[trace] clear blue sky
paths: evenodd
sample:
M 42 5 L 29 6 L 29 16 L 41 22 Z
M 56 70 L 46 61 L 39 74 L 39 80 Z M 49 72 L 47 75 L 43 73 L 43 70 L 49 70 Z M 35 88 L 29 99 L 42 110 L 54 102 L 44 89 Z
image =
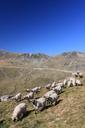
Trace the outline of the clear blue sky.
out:
M 45 53 L 51 55 L 57 54 L 66 51 L 84 51 L 85 49 L 85 0 L 0 0 L 0 49 L 3 49 L 15 52 L 30 52 L 34 53 L 38 52 Z

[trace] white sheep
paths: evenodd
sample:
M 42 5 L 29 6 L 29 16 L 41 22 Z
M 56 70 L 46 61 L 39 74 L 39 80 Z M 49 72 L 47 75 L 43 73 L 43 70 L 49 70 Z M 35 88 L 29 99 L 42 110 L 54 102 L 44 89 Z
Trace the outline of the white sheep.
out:
M 57 82 L 57 86 L 61 86 L 61 88 L 64 88 L 64 83 L 63 82 L 59 82 L 58 84 Z
M 67 87 L 71 87 L 76 86 L 76 81 L 75 77 L 70 77 L 69 79 L 68 77 L 67 86 Z
M 35 99 L 31 100 L 32 103 L 35 110 L 36 111 L 40 111 L 44 109 L 46 105 L 46 98 L 42 97 L 38 99 Z
M 67 87 L 71 87 L 72 85 L 72 81 L 70 79 L 67 84 Z
M 83 73 L 81 71 L 79 74 L 80 79 L 81 78 L 83 78 Z
M 41 87 L 36 87 L 30 90 L 33 92 L 36 93 L 40 92 Z
M 76 81 L 76 85 L 79 86 L 83 85 L 82 84 L 80 80 L 78 78 Z
M 66 87 L 68 83 L 68 79 L 64 79 L 63 83 L 64 85 L 64 87 Z
M 16 94 L 14 97 L 10 98 L 12 99 L 16 99 L 14 100 L 19 101 L 21 100 L 21 95 L 22 97 L 21 93 Z
M 49 98 L 50 95 L 56 92 L 53 90 L 49 90 L 51 91 L 46 92 L 44 95 L 45 98 Z
M 76 86 L 76 79 L 74 77 L 70 77 L 70 79 L 72 86 Z
M 60 85 L 56 86 L 54 89 L 53 87 L 53 91 L 54 91 L 58 94 L 60 94 L 62 91 L 62 87 L 63 86 Z
M 30 89 L 26 89 L 26 92 L 30 92 Z
M 78 77 L 78 73 L 80 72 L 73 72 L 72 75 L 74 77 Z
M 17 121 L 23 118 L 23 117 L 26 113 L 27 109 L 26 111 L 26 104 L 25 103 L 21 103 L 15 107 L 12 115 L 12 121 Z
M 56 86 L 56 82 L 54 81 L 51 86 L 51 88 L 57 87 Z
M 59 95 L 55 93 L 54 93 L 50 95 L 48 99 L 48 100 L 51 104 L 56 105 L 57 101 L 58 101 Z
M 27 99 L 29 102 L 31 98 L 32 100 L 34 97 L 34 92 L 32 92 L 28 93 L 25 97 L 24 95 L 23 99 Z
M 49 90 L 50 90 L 51 86 L 51 84 L 47 84 L 46 86 L 45 84 L 45 88 Z
M 12 97 L 11 95 L 4 95 L 0 97 L 0 100 L 1 102 L 10 100 Z
M 73 75 L 73 76 L 82 78 L 83 77 L 83 73 L 79 71 L 76 72 L 71 74 Z

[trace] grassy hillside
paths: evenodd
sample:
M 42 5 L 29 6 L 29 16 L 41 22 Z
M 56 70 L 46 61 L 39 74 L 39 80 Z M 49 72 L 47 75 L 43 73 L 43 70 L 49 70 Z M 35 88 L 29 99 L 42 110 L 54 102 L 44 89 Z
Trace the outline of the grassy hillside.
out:
M 0 68 L 0 95 L 2 94 L 6 94 L 10 93 L 8 94 L 14 93 L 16 92 L 25 90 L 27 88 L 31 88 L 37 86 L 45 86 L 43 85 L 50 83 L 48 82 L 53 82 L 54 80 L 56 81 L 64 79 L 65 77 L 71 75 L 68 73 L 59 72 L 55 70 L 56 71 L 52 70 L 54 71 L 46 70 L 35 70 L 27 68 L 8 68 L 2 67 L 4 68 Z
M 40 96 L 42 96 L 47 90 L 43 86 L 47 84 L 54 81 L 58 82 L 60 79 L 61 81 L 72 74 L 68 71 L 80 70 L 85 71 L 85 53 L 75 52 L 64 53 L 60 55 L 54 57 L 50 57 L 46 55 L 42 54 L 18 54 L 1 51 L 0 54 L 0 97 L 1 95 L 10 94 L 15 94 L 18 92 L 22 92 L 23 95 L 27 93 L 24 91 L 28 88 L 32 88 L 36 86 L 42 86 L 41 92 L 35 97 Z M 36 115 L 31 104 L 26 101 L 28 112 L 25 118 L 24 118 L 20 121 L 13 123 L 11 119 L 11 115 L 15 106 L 19 104 L 14 101 L 0 102 L 0 121 L 3 120 L 5 121 L 1 122 L 0 123 L 0 128 L 51 128 L 85 128 L 85 79 L 85 75 L 84 73 L 84 78 L 82 79 L 83 83 L 83 86 L 79 87 L 75 87 L 64 89 L 64 91 L 60 96 L 60 102 L 55 106 L 50 106 L 48 107 L 44 110 Z
M 76 87 L 63 90 L 65 91 L 65 92 L 61 94 L 60 98 L 60 102 L 55 106 L 50 106 L 46 109 L 36 115 L 33 110 L 33 108 L 31 104 L 27 103 L 28 108 L 28 112 L 27 116 L 20 121 L 16 122 L 18 123 L 13 123 L 10 118 L 14 107 L 18 103 L 12 102 L 8 102 L 0 103 L 0 118 L 1 116 L 3 120 L 4 118 L 4 121 L 1 125 L 0 123 L 0 128 L 16 128 L 14 127 L 21 128 L 29 128 L 27 127 L 34 128 L 84 128 L 85 126 L 85 93 L 85 86 L 81 86 L 83 87 Z M 38 95 L 43 95 L 43 92 L 44 94 L 46 90 L 42 89 L 42 94 L 40 94 Z

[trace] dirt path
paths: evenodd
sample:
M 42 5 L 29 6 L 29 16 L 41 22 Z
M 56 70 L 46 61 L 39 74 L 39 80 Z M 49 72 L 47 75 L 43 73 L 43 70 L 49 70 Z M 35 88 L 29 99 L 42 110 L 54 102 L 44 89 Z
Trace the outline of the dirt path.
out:
M 72 73 L 73 71 L 64 70 L 53 68 L 32 68 L 35 70 L 46 70 L 57 71 L 61 72 Z
M 47 70 L 56 71 L 68 73 L 72 73 L 73 72 L 68 70 L 64 70 L 53 68 L 31 68 L 34 70 Z M 0 67 L 9 68 L 18 68 L 25 69 L 29 69 L 29 67 L 16 66 L 8 66 L 0 65 Z

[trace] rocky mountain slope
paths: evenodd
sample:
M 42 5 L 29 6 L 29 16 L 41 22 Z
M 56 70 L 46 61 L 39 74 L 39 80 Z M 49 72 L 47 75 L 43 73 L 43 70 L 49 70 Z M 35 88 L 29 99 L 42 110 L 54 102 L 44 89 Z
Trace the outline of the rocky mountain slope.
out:
M 29 53 L 23 53 L 21 54 L 17 53 L 13 53 L 5 51 L 0 51 L 0 65 L 6 64 L 10 65 L 21 66 L 29 66 L 29 65 L 33 67 L 40 67 L 55 68 L 61 69 L 72 70 L 85 70 L 85 53 L 79 52 L 69 52 L 65 53 L 65 52 L 59 55 L 54 56 L 54 57 L 39 53 L 35 54 Z

